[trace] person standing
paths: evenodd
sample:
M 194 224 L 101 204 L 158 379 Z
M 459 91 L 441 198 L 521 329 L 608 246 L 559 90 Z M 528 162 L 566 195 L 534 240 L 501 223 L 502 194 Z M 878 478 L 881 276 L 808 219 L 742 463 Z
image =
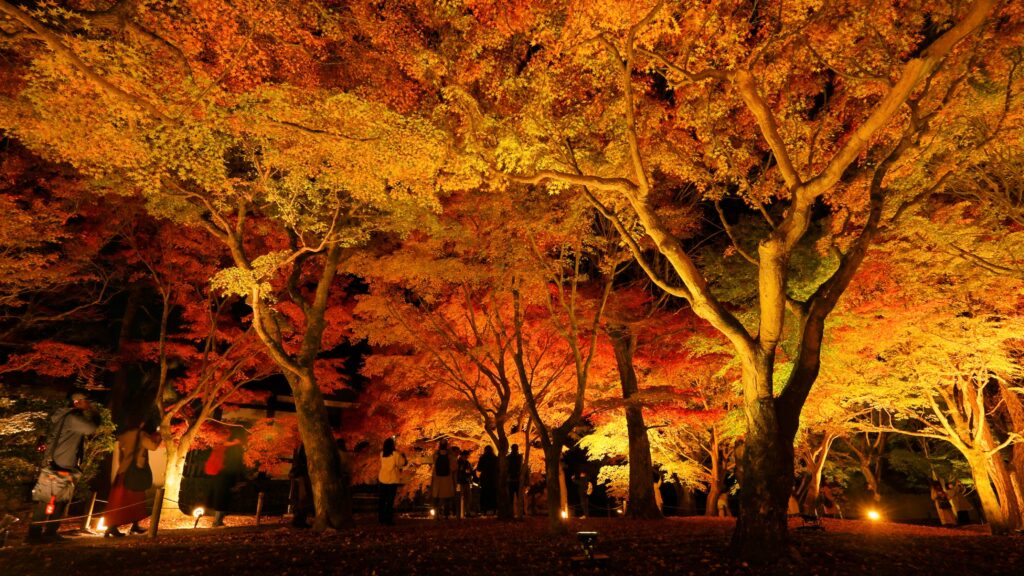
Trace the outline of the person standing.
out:
M 146 504 L 146 492 L 152 485 L 152 473 L 149 467 L 148 452 L 158 448 L 162 440 L 158 431 L 144 424 L 136 428 L 123 432 L 117 436 L 118 451 L 114 471 L 114 476 L 104 514 L 104 519 L 108 526 L 104 537 L 121 537 L 125 534 L 120 532 L 118 526 L 131 523 L 129 531 L 136 534 L 145 532 L 137 523 L 149 516 L 149 508 Z
M 457 461 L 456 474 L 457 487 L 459 494 L 460 509 L 459 514 L 459 518 L 465 518 L 472 515 L 472 489 L 475 478 L 475 473 L 472 466 L 468 459 L 469 451 L 465 449 L 460 451 Z
M 289 478 L 291 486 L 290 492 L 293 516 L 291 526 L 298 528 L 308 528 L 307 519 L 312 506 L 312 493 L 311 482 L 308 471 L 308 462 L 303 443 L 301 441 L 293 453 L 292 463 L 289 473 Z
M 728 499 L 728 492 L 722 491 L 718 496 L 716 502 L 717 515 L 722 518 L 731 517 Z
M 439 520 L 443 516 L 446 520 L 453 511 L 452 504 L 455 494 L 455 473 L 457 466 L 457 457 L 449 448 L 447 438 L 439 441 L 438 448 L 433 457 L 433 466 L 431 482 L 431 495 L 434 502 L 436 516 Z
M 956 518 L 953 513 L 952 506 L 948 495 L 942 487 L 941 481 L 936 480 L 931 481 L 931 498 L 935 505 L 942 526 L 956 526 Z
M 486 514 L 490 512 L 496 513 L 497 509 L 498 460 L 497 456 L 492 446 L 487 445 L 484 450 L 478 461 L 476 469 L 481 489 L 480 504 L 480 514 Z
M 380 467 L 378 475 L 379 490 L 378 511 L 378 519 L 381 524 L 388 525 L 394 525 L 394 504 L 398 488 L 402 481 L 402 470 L 408 463 L 405 455 L 397 450 L 394 437 L 389 437 L 384 441 L 380 458 Z
M 959 526 L 966 525 L 971 523 L 971 518 L 970 514 L 972 507 L 966 497 L 964 485 L 958 480 L 949 483 L 947 491 L 953 510 L 956 515 L 956 524 Z
M 591 483 L 588 474 L 585 470 L 581 470 L 574 476 L 573 481 L 577 487 L 580 506 L 580 518 L 585 518 L 589 515 L 589 496 L 591 489 Z
M 215 448 L 208 459 L 205 472 L 213 477 L 212 491 L 210 500 L 211 508 L 216 512 L 212 527 L 220 527 L 225 526 L 223 520 L 231 507 L 232 491 L 244 472 L 244 465 L 243 461 L 244 449 L 243 443 L 245 432 L 241 427 L 233 427 L 227 440 Z
M 517 505 L 521 502 L 520 485 L 520 476 L 522 471 L 523 461 L 523 457 L 520 453 L 518 444 L 513 444 L 507 461 L 508 473 L 507 481 L 508 485 L 508 489 L 514 517 L 516 516 L 519 509 Z
M 86 395 L 81 393 L 73 393 L 70 398 L 71 405 L 55 412 L 52 416 L 40 474 L 32 493 L 32 498 L 35 502 L 27 540 L 31 544 L 61 541 L 63 537 L 58 534 L 59 522 L 50 518 L 62 504 L 68 502 L 74 494 L 74 482 L 82 475 L 80 468 L 85 438 L 95 433 L 100 425 L 100 416 Z

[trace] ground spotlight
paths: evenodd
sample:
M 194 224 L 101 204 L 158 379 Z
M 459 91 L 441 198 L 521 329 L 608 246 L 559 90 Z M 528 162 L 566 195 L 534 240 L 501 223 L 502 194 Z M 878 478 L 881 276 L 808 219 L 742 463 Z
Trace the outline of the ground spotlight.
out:
M 881 520 L 881 513 L 874 509 L 870 509 L 867 513 L 868 519 L 876 522 Z
M 204 508 L 198 507 L 193 510 L 193 516 L 195 520 L 193 528 L 197 527 L 199 521 L 205 512 Z
M 600 567 L 605 565 L 608 559 L 608 555 L 596 554 L 594 552 L 598 538 L 598 532 L 594 531 L 581 531 L 576 533 L 578 540 L 583 551 L 583 556 L 576 556 L 572 557 L 572 562 L 574 566 L 593 566 Z

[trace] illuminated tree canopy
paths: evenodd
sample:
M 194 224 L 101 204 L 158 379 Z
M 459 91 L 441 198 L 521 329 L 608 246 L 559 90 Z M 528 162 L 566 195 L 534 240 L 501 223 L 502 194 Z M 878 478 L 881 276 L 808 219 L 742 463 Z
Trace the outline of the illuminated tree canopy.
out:
M 1004 0 L 666 2 L 662 0 L 408 0 L 404 1 L 0 0 L 0 291 L 0 385 L 24 385 L 36 377 L 57 385 L 90 385 L 119 378 L 116 390 L 129 390 L 127 366 L 147 371 L 171 457 L 168 486 L 179 481 L 188 447 L 208 433 L 216 411 L 262 398 L 254 383 L 279 379 L 295 400 L 297 432 L 307 449 L 319 531 L 352 523 L 348 480 L 373 480 L 376 453 L 389 434 L 421 441 L 448 436 L 468 447 L 492 445 L 499 455 L 501 518 L 514 515 L 504 482 L 510 444 L 534 447 L 527 468 L 545 474 L 550 528 L 558 532 L 562 452 L 575 446 L 603 464 L 610 491 L 631 500 L 635 517 L 659 518 L 649 480 L 656 471 L 708 493 L 707 514 L 734 475 L 742 490 L 732 550 L 744 559 L 771 561 L 788 548 L 787 507 L 794 490 L 813 508 L 824 476 L 842 466 L 857 470 L 877 500 L 887 445 L 948 445 L 966 465 L 994 534 L 1024 528 L 1024 396 L 1021 392 L 1024 226 L 1024 5 Z M 360 399 L 340 429 L 330 423 L 324 397 L 346 389 Z M 353 462 L 338 456 L 337 437 L 363 447 Z M 341 351 L 365 348 L 359 380 Z M 272 420 L 266 438 L 292 437 Z

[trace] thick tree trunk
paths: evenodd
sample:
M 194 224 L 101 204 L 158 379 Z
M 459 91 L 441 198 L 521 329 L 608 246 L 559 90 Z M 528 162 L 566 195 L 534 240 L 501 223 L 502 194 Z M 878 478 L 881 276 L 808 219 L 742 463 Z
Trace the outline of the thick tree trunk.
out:
M 1024 530 L 1024 488 L 1021 484 L 1024 479 L 1024 443 L 1017 443 L 1012 446 L 1008 472 L 1012 488 L 1017 501 L 1019 510 L 1018 518 L 1015 528 Z M 1000 381 L 1000 394 L 1008 415 L 1010 429 L 1018 431 L 1024 431 L 1024 403 L 1019 395 L 1004 381 Z
M 993 486 L 999 499 L 1003 519 L 1007 527 L 1007 533 L 1020 526 L 1021 516 L 1021 505 L 1019 501 L 1007 466 L 1001 455 L 997 453 L 989 458 L 991 469 L 991 475 Z
M 993 535 L 1003 535 L 1009 533 L 1010 527 L 1005 516 L 999 497 L 992 483 L 993 472 L 990 458 L 984 454 L 973 454 L 967 457 L 975 484 L 975 488 L 981 503 L 982 511 Z
M 625 408 L 625 416 L 627 427 L 629 458 L 629 488 L 627 516 L 632 518 L 655 519 L 664 517 L 657 505 L 654 493 L 653 480 L 654 471 L 651 456 L 648 432 L 643 415 L 642 407 L 635 402 L 634 398 L 639 392 L 637 378 L 633 363 L 633 356 L 636 345 L 636 339 L 627 326 L 621 325 L 609 326 L 608 333 L 613 344 Z
M 316 514 L 314 529 L 320 532 L 330 526 L 335 528 L 350 525 L 352 521 L 351 504 L 347 488 L 344 484 L 340 458 L 332 432 L 329 425 L 327 412 L 322 393 L 318 387 L 311 367 L 300 377 L 292 373 L 285 374 L 294 395 L 299 430 L 306 452 Z
M 792 436 L 782 437 L 773 398 L 768 394 L 758 397 L 745 396 L 746 435 L 738 472 L 740 509 L 731 544 L 732 551 L 742 558 L 751 562 L 765 564 L 773 562 L 789 551 L 787 516 L 788 501 L 793 485 L 794 454 Z M 754 383 L 746 382 L 744 387 L 770 390 L 770 363 L 762 360 L 755 369 L 752 362 L 744 362 L 744 380 L 757 379 Z
M 553 534 L 565 534 L 568 530 L 566 521 L 562 517 L 562 511 L 566 509 L 562 507 L 564 492 L 563 488 L 564 482 L 561 472 L 561 445 L 551 445 L 544 448 L 545 455 L 546 489 L 549 526 L 549 531 Z
M 127 406 L 130 402 L 135 382 L 132 376 L 134 365 L 128 361 L 127 354 L 128 346 L 131 340 L 138 311 L 140 307 L 140 285 L 134 284 L 127 298 L 118 337 L 116 355 L 121 367 L 113 372 L 113 381 L 108 404 L 115 425 L 123 426 Z

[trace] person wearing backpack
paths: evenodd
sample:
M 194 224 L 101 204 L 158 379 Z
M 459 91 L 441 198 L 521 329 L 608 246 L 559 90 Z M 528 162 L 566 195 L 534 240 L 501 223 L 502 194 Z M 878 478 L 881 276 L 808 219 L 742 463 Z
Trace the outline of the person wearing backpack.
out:
M 431 495 L 434 501 L 436 516 L 439 520 L 442 516 L 447 519 L 449 515 L 454 512 L 453 501 L 455 494 L 455 472 L 457 468 L 457 458 L 454 452 L 449 449 L 447 439 L 440 439 L 437 451 L 433 454 L 433 470 L 431 484 Z
M 100 425 L 100 416 L 84 393 L 75 393 L 70 396 L 71 406 L 58 410 L 51 418 L 51 424 L 43 454 L 42 469 L 31 496 L 35 502 L 27 542 L 33 544 L 65 540 L 58 534 L 59 520 L 53 517 L 74 494 L 74 483 L 82 474 L 80 467 L 85 438 L 95 433 Z

